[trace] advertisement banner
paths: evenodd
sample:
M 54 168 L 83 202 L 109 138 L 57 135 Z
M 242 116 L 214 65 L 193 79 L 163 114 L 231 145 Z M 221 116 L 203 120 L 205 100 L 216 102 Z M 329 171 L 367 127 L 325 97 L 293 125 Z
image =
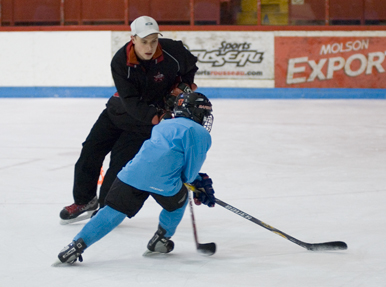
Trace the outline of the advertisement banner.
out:
M 275 37 L 275 87 L 314 88 L 386 88 L 386 76 L 385 72 L 386 66 L 385 58 L 386 48 L 386 39 L 383 37 L 347 37 Z
M 198 59 L 198 64 L 199 70 L 196 75 L 196 78 L 204 78 L 209 79 L 213 78 L 254 79 L 274 79 L 273 66 L 273 56 L 274 52 L 273 47 L 274 40 L 273 33 L 265 32 L 191 32 L 187 38 L 182 39 L 186 46 Z
M 207 31 L 162 31 L 162 38 L 169 38 L 175 40 L 181 40 L 184 44 L 198 59 L 197 66 L 200 68 L 195 77 L 197 79 L 241 79 L 274 80 L 274 36 L 272 32 L 247 32 L 243 31 L 237 32 Z M 113 54 L 125 43 L 130 40 L 130 32 L 113 32 L 112 39 L 112 50 Z

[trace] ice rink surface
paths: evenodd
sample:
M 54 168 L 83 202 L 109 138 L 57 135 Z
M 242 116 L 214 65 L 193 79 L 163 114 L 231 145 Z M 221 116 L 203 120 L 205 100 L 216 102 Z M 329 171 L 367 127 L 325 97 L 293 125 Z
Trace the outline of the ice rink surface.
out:
M 176 245 L 172 254 L 149 257 L 141 257 L 148 241 L 156 230 L 160 207 L 150 198 L 138 215 L 132 219 L 127 219 L 114 231 L 85 251 L 83 263 L 58 268 L 50 267 L 59 252 L 85 224 L 84 222 L 65 226 L 59 225 L 59 211 L 72 202 L 73 166 L 79 155 L 82 143 L 108 99 L 1 99 L 0 128 L 0 286 L 83 286 L 154 286 L 158 287 L 187 286 L 297 286 L 355 286 L 378 287 L 386 284 L 386 100 L 212 100 L 214 108 L 213 144 L 203 170 L 212 177 L 217 197 L 300 240 L 313 243 L 341 240 L 348 244 L 348 251 L 311 252 L 218 206 L 211 209 L 205 206 L 194 206 L 200 243 L 217 242 L 218 251 L 213 257 L 204 257 L 196 253 L 188 208 L 173 240 Z

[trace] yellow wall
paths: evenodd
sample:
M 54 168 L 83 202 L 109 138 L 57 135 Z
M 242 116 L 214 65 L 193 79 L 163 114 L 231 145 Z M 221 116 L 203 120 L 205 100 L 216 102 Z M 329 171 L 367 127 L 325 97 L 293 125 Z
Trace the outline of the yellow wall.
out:
M 261 0 L 261 24 L 266 25 L 288 25 L 288 0 Z M 238 15 L 237 20 L 237 24 L 242 25 L 257 24 L 257 0 L 241 0 L 241 11 Z

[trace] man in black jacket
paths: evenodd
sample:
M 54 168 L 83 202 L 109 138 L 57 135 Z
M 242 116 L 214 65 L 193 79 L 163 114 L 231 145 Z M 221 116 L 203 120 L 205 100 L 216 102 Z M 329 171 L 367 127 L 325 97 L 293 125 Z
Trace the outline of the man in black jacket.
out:
M 111 152 L 109 168 L 106 173 L 100 189 L 99 204 L 103 208 L 105 198 L 115 177 L 125 164 L 132 159 L 139 150 L 143 142 L 150 137 L 152 127 L 160 122 L 168 113 L 168 102 L 172 106 L 174 97 L 181 93 L 196 89 L 197 87 L 194 83 L 194 75 L 198 69 L 196 65 L 197 59 L 184 47 L 182 42 L 169 39 L 158 39 L 159 29 L 157 22 L 152 18 L 145 15 L 134 20 L 131 25 L 132 32 L 131 41 L 125 44 L 114 56 L 111 63 L 112 74 L 117 92 L 108 101 L 104 109 L 92 128 L 83 145 L 80 157 L 75 165 L 74 185 L 73 190 L 74 203 L 63 208 L 60 213 L 61 223 L 65 224 L 88 218 L 98 208 L 97 185 L 102 165 L 106 155 Z

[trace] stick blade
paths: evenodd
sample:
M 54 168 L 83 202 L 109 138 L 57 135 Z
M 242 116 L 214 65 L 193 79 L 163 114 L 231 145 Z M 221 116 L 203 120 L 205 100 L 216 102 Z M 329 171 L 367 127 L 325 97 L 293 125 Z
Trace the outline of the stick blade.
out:
M 335 241 L 333 242 L 329 242 L 313 244 L 309 244 L 307 247 L 308 250 L 315 251 L 319 251 L 338 250 L 346 250 L 348 247 L 346 243 L 341 241 Z
M 202 255 L 210 256 L 214 254 L 215 254 L 216 250 L 216 245 L 213 241 L 212 243 L 198 244 L 197 249 L 198 252 Z

